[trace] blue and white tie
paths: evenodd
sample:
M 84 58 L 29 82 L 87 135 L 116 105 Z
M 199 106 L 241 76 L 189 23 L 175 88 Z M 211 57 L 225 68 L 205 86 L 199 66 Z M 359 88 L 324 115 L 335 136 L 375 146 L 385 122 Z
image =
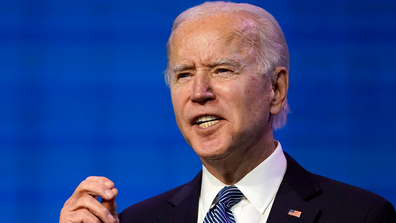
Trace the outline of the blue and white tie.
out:
M 228 187 L 224 187 L 218 194 L 216 203 L 215 204 L 208 212 L 204 219 L 203 223 L 235 223 L 235 219 L 233 213 L 231 212 L 231 208 L 242 199 L 243 195 L 236 186 L 229 186 Z

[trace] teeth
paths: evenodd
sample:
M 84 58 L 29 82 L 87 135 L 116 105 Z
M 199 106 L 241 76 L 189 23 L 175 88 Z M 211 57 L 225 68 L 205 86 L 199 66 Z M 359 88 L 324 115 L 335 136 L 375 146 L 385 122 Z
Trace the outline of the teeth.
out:
M 207 128 L 212 125 L 218 122 L 219 122 L 219 120 L 215 120 L 213 121 L 205 122 L 198 125 L 202 128 Z
M 205 115 L 207 116 L 202 116 L 197 119 L 196 122 L 201 128 L 207 128 L 212 125 L 218 122 L 219 122 L 218 117 L 210 115 Z
M 207 116 L 202 116 L 197 119 L 196 121 L 197 123 L 202 122 L 211 121 L 209 120 L 214 120 L 218 117 L 210 115 L 205 115 Z

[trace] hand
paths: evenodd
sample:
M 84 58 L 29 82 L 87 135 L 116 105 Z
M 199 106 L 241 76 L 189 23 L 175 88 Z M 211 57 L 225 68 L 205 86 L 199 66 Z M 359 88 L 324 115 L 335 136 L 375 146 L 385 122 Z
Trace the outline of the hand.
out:
M 65 203 L 60 215 L 60 223 L 120 223 L 117 214 L 115 199 L 119 191 L 114 187 L 114 183 L 105 177 L 89 177 L 82 182 L 76 189 L 73 194 Z M 98 202 L 98 197 L 102 197 L 102 202 Z

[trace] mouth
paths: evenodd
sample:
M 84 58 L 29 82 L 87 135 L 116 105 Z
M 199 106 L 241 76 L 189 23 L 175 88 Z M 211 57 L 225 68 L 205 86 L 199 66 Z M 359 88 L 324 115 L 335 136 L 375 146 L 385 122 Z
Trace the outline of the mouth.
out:
M 216 116 L 210 115 L 205 115 L 197 118 L 195 123 L 193 124 L 197 124 L 199 127 L 203 128 L 207 128 L 215 124 L 221 120 L 222 118 Z

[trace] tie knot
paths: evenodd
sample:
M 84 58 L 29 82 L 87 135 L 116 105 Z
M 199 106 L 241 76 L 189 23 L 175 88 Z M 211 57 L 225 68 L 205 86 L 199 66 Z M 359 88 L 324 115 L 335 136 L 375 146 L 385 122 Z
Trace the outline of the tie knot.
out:
M 229 187 L 225 187 L 218 193 L 218 197 L 216 203 L 221 203 L 226 205 L 228 209 L 229 208 L 230 208 L 234 205 L 240 201 L 243 196 L 242 192 L 235 186 L 227 186 Z
M 216 203 L 214 205 L 208 212 L 206 216 L 205 215 L 204 223 L 235 223 L 235 219 L 231 209 L 234 205 L 240 201 L 243 196 L 243 195 L 236 186 L 228 186 L 228 187 L 224 187 L 218 194 Z

